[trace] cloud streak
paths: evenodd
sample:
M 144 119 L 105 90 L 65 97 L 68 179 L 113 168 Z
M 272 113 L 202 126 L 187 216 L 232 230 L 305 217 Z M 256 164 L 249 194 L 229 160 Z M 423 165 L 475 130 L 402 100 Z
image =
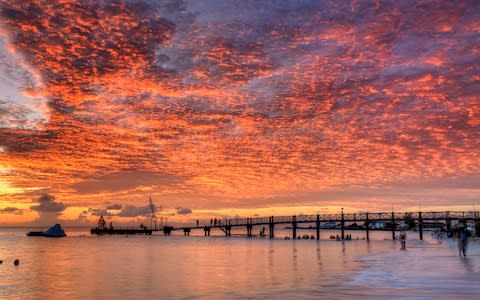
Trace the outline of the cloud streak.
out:
M 0 210 L 0 214 L 10 214 L 21 215 L 23 214 L 23 210 L 20 209 L 15 207 L 6 207 L 1 209 Z
M 182 215 L 190 214 L 192 213 L 192 209 L 185 207 L 178 207 L 176 208 L 177 214 Z

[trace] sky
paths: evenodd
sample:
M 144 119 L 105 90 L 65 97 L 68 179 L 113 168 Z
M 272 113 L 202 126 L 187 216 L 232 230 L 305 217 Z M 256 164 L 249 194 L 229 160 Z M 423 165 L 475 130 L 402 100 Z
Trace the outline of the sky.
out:
M 101 214 L 115 222 L 138 221 L 149 212 L 148 199 L 152 198 L 158 214 L 180 222 L 219 217 L 284 215 L 347 211 L 386 211 L 472 209 L 480 200 L 480 1 L 225 1 L 182 0 L 162 1 L 42 1 L 0 0 L 0 225 L 48 222 L 57 219 L 71 225 L 93 221 Z

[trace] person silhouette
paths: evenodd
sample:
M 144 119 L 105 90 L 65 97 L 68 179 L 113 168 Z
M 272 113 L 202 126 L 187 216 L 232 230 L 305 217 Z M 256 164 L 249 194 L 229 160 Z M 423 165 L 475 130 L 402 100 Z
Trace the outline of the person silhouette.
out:
M 401 249 L 402 250 L 406 250 L 406 231 L 404 230 L 403 229 L 400 233 Z
M 464 255 L 462 256 L 466 256 L 466 252 L 467 250 L 469 233 L 468 228 L 466 225 L 466 221 L 464 220 L 460 220 L 459 223 L 458 228 L 458 232 L 457 236 L 458 238 L 459 256 Z
M 106 227 L 106 223 L 103 217 L 103 215 L 101 215 L 98 222 L 98 228 L 103 229 L 107 228 Z

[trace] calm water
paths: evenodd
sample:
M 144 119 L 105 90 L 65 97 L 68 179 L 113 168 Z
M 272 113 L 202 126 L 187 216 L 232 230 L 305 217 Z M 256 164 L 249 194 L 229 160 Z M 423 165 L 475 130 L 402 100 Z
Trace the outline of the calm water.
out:
M 0 259 L 4 260 L 0 267 L 0 299 L 256 299 L 407 299 L 443 299 L 475 297 L 480 293 L 480 242 L 472 241 L 467 259 L 459 257 L 453 241 L 438 242 L 432 239 L 421 242 L 411 233 L 407 242 L 407 251 L 400 251 L 399 241 L 383 240 L 392 236 L 388 233 L 375 232 L 372 241 L 356 240 L 341 242 L 326 240 L 249 239 L 241 237 L 224 238 L 220 236 L 207 238 L 199 236 L 186 237 L 180 236 L 91 236 L 86 229 L 67 229 L 68 237 L 57 239 L 24 236 L 27 229 L 0 229 Z M 17 268 L 12 263 L 15 258 L 21 259 Z M 277 233 L 280 238 L 290 233 Z M 329 233 L 324 231 L 322 235 L 328 238 Z M 299 230 L 300 234 L 313 232 Z

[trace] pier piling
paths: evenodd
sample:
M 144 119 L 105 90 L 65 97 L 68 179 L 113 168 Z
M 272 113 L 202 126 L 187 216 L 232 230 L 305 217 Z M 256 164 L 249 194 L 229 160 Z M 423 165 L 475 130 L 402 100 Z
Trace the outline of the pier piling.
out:
M 246 230 L 247 228 L 247 237 L 251 237 L 253 236 L 252 231 L 253 226 L 251 218 L 248 218 L 247 221 Z
M 274 216 L 271 216 L 269 219 L 269 238 L 274 238 Z
M 173 227 L 169 226 L 164 226 L 163 229 L 164 236 L 165 235 L 169 236 L 170 235 L 172 230 L 173 230 Z
M 319 240 L 320 238 L 320 216 L 321 215 L 317 214 L 316 225 L 316 239 Z
M 446 225 L 447 235 L 450 234 L 451 228 L 451 221 L 449 217 L 449 213 L 447 210 L 446 215 L 446 221 L 445 219 Z
M 391 219 L 392 225 L 391 223 L 392 227 L 392 240 L 395 240 L 396 239 L 395 234 L 396 225 L 395 220 L 395 216 L 393 210 L 392 212 L 392 221 Z
M 296 236 L 297 225 L 296 216 L 293 216 L 292 227 L 292 238 L 294 239 L 298 238 Z
M 422 213 L 420 210 L 419 215 L 419 239 L 422 240 L 423 240 L 423 224 Z
M 475 222 L 475 227 L 476 237 L 480 237 L 480 223 L 479 214 L 476 210 L 475 215 L 475 219 L 474 224 Z
M 369 214 L 367 211 L 366 216 L 365 226 L 366 228 L 366 240 L 369 241 Z
M 341 208 L 341 239 L 343 240 L 345 239 L 344 236 L 345 225 L 344 214 L 343 208 Z
M 225 236 L 231 236 L 231 225 L 226 225 L 225 228 L 224 233 L 225 231 Z M 227 222 L 226 224 L 228 224 Z
M 210 236 L 210 227 L 209 226 L 205 226 L 204 228 L 204 232 L 205 236 Z

